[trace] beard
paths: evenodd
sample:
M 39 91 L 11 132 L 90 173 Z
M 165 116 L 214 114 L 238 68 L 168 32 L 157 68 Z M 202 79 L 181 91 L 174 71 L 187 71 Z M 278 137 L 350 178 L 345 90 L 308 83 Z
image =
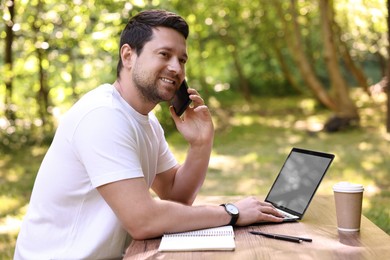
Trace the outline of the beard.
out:
M 140 94 L 141 98 L 146 102 L 150 102 L 156 104 L 160 103 L 161 102 L 165 100 L 161 97 L 161 96 L 158 90 L 157 84 L 155 81 L 151 80 L 143 80 L 143 78 L 138 76 L 139 75 L 134 75 L 133 80 L 136 88 Z
M 133 83 L 141 97 L 145 102 L 149 102 L 155 104 L 165 101 L 169 101 L 174 97 L 175 91 L 171 93 L 160 91 L 164 86 L 159 86 L 160 82 L 159 76 L 148 73 L 146 71 L 140 70 L 138 66 L 135 66 L 133 72 Z

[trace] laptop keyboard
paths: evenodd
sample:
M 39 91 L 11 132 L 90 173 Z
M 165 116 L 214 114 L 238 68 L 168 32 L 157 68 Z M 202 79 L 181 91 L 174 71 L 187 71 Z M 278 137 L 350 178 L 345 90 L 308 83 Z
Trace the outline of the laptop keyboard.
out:
M 298 219 L 299 217 L 283 211 L 278 209 L 276 209 L 277 211 L 283 215 L 285 219 Z

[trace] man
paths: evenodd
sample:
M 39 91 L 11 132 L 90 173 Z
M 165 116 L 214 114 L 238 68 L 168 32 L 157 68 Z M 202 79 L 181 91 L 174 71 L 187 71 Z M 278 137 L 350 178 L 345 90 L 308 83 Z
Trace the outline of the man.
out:
M 178 117 L 171 106 L 170 112 L 178 130 L 189 144 L 188 154 L 184 164 L 179 165 L 168 148 L 162 128 L 151 111 L 160 102 L 171 100 L 185 77 L 185 64 L 187 60 L 186 39 L 188 35 L 188 26 L 182 18 L 173 13 L 157 10 L 143 11 L 132 18 L 122 33 L 120 43 L 120 57 L 118 65 L 117 79 L 113 85 L 105 84 L 86 94 L 71 108 L 61 121 L 52 144 L 43 161 L 36 179 L 28 211 L 18 237 L 14 259 L 104 259 L 120 257 L 123 250 L 127 231 L 134 239 L 144 239 L 160 236 L 165 232 L 177 232 L 231 224 L 246 225 L 261 221 L 282 221 L 281 217 L 271 205 L 249 198 L 224 206 L 191 206 L 205 178 L 213 142 L 214 130 L 210 112 L 197 91 L 190 88 L 188 92 L 193 103 L 186 111 L 183 117 Z M 153 199 L 148 188 L 153 189 L 160 199 Z

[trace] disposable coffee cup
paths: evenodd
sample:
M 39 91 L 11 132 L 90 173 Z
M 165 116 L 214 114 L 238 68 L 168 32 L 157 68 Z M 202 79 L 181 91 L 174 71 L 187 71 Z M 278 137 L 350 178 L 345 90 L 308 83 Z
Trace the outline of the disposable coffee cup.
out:
M 364 187 L 360 184 L 355 184 L 347 182 L 341 182 L 333 185 L 334 196 L 336 208 L 337 224 L 338 230 L 343 231 L 351 232 L 360 230 L 361 217 L 362 207 L 362 203 Z

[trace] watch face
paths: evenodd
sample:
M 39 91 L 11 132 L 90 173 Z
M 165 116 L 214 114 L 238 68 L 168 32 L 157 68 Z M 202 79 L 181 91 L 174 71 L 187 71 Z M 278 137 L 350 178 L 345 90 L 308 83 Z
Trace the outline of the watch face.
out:
M 235 215 L 239 213 L 239 212 L 236 206 L 235 206 L 231 204 L 226 204 L 226 209 L 231 213 Z

